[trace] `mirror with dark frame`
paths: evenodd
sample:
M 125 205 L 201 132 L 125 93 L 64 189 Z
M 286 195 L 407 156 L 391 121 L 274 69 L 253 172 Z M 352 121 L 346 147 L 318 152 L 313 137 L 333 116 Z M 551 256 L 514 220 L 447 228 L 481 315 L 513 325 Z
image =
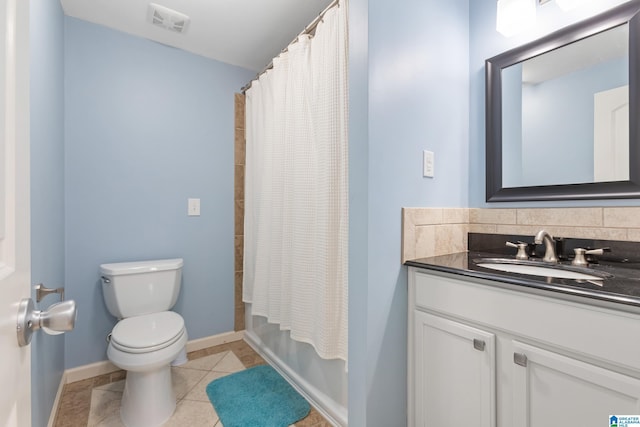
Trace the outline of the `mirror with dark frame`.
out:
M 623 198 L 640 198 L 640 121 L 638 117 L 640 102 L 639 72 L 640 68 L 640 0 L 634 0 L 607 12 L 486 60 L 486 202 Z

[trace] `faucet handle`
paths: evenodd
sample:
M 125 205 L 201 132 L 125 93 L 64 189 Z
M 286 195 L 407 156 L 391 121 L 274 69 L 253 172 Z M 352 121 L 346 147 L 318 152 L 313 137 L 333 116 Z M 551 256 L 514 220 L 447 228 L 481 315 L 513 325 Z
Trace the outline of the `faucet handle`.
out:
M 571 263 L 572 265 L 579 266 L 587 266 L 588 262 L 585 257 L 585 255 L 602 255 L 606 252 L 611 252 L 609 247 L 594 249 L 589 250 L 581 248 L 574 248 L 575 256 Z
M 529 256 L 527 252 L 527 249 L 529 245 L 527 243 L 521 242 L 515 243 L 507 241 L 506 246 L 515 248 L 519 249 L 516 255 L 516 259 L 522 260 L 526 260 L 530 257 Z
M 610 252 L 612 250 L 608 247 L 603 247 L 605 248 L 602 248 L 587 250 L 585 252 L 586 255 L 603 255 L 605 251 L 606 252 Z

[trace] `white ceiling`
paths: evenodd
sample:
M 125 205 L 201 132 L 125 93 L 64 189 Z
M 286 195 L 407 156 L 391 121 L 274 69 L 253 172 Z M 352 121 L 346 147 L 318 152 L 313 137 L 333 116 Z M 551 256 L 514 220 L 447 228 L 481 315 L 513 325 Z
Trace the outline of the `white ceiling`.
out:
M 522 79 L 524 83 L 536 84 L 557 78 L 561 76 L 591 67 L 617 58 L 628 57 L 629 25 L 625 24 L 583 39 L 525 61 L 522 70 Z
M 210 58 L 256 71 L 260 71 L 284 48 L 329 4 L 332 0 L 60 0 L 66 15 L 152 40 Z M 151 2 L 164 6 L 189 16 L 191 21 L 185 33 L 176 33 L 151 24 L 147 19 L 148 6 Z

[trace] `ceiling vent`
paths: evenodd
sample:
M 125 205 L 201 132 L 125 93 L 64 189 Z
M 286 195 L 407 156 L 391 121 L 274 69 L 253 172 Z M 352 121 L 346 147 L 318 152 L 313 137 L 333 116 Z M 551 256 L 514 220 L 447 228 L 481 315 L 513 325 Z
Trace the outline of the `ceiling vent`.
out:
M 187 30 L 190 20 L 190 18 L 186 15 L 168 8 L 151 2 L 148 9 L 148 20 L 153 24 L 171 31 L 179 33 L 183 33 Z

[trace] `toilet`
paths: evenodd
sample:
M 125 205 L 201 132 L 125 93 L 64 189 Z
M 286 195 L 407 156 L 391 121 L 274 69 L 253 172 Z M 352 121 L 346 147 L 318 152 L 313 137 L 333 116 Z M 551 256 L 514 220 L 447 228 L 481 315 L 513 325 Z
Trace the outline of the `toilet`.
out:
M 107 352 L 108 359 L 116 366 L 127 371 L 120 412 L 122 421 L 126 427 L 151 427 L 160 426 L 169 419 L 175 410 L 176 400 L 172 385 L 170 363 L 184 354 L 187 336 L 183 318 L 170 310 L 176 302 L 181 286 L 182 258 L 160 260 L 103 264 L 100 268 L 103 294 L 108 311 L 119 320 L 111 332 Z

